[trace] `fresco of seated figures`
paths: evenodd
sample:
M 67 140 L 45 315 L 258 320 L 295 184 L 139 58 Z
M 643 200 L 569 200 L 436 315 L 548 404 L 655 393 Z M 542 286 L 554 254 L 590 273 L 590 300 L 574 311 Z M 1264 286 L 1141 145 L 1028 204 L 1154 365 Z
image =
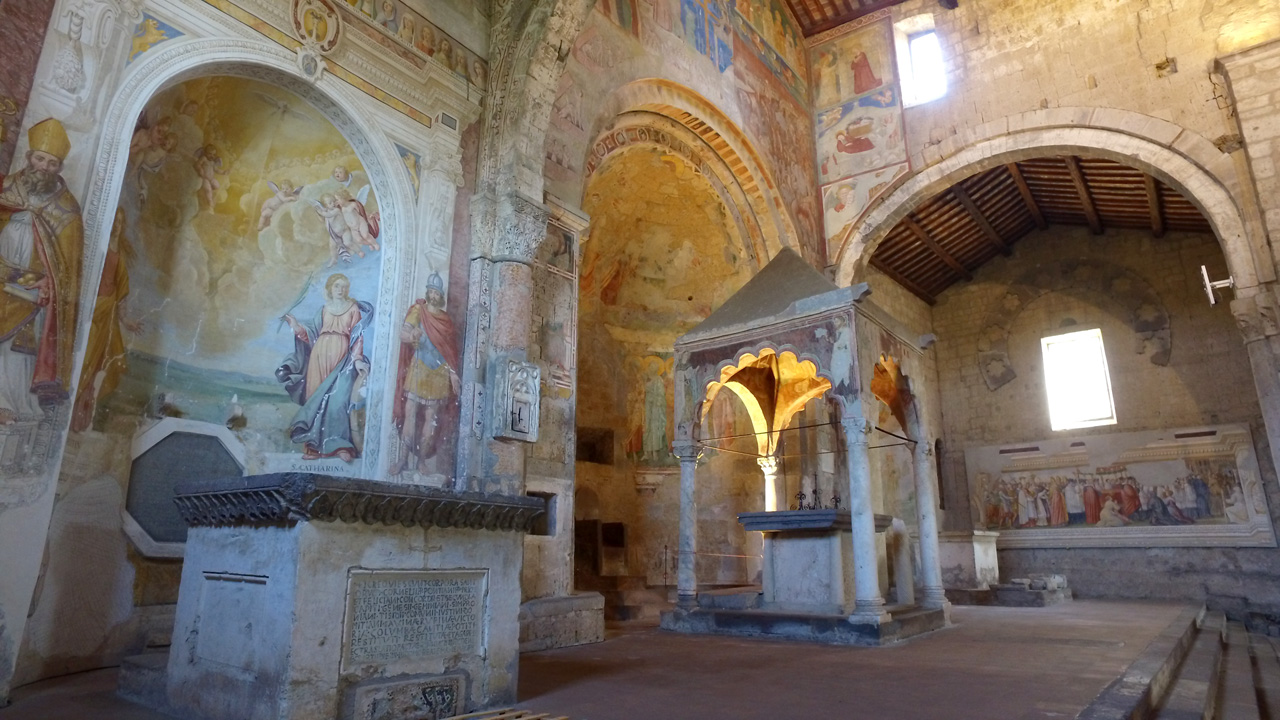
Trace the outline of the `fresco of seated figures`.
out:
M 377 196 L 352 147 L 325 117 L 289 91 L 248 79 L 216 77 L 188 81 L 155 95 L 138 118 L 99 292 L 72 423 L 73 430 L 130 434 L 159 418 L 172 417 L 225 426 L 249 449 L 250 471 L 293 469 L 358 474 L 364 452 L 376 307 L 380 290 L 381 264 L 389 239 L 381 233 Z

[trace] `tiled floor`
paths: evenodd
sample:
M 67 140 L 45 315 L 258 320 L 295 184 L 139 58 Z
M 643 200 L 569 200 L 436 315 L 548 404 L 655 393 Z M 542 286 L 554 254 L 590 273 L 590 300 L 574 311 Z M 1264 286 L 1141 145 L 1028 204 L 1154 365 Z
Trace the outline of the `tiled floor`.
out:
M 1177 615 L 1179 605 L 1078 601 L 1047 609 L 955 607 L 954 627 L 883 649 L 845 648 L 774 641 L 673 635 L 650 628 L 631 628 L 600 644 L 523 655 L 520 669 L 521 707 L 586 720 L 730 718 L 736 720 L 844 717 L 883 720 L 1028 720 L 1032 718 L 1072 718 Z M 166 720 L 166 716 L 141 709 L 113 696 L 115 671 L 105 669 L 17 689 L 11 709 L 0 710 L 0 720 Z

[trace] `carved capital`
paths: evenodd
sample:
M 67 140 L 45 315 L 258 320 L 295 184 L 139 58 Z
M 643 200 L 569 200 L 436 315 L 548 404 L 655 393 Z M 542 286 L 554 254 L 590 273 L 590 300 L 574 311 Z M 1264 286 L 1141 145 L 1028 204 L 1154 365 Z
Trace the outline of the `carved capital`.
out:
M 681 463 L 691 462 L 696 463 L 703 457 L 704 446 L 699 443 L 677 441 L 672 444 L 672 453 L 679 459 Z
M 512 194 L 499 199 L 497 213 L 496 235 L 494 239 L 493 252 L 494 259 L 500 261 L 510 261 L 531 264 L 541 243 L 544 241 L 549 214 L 546 207 L 518 194 Z
M 841 417 L 841 423 L 845 429 L 846 437 L 849 441 L 864 444 L 868 443 L 868 437 L 874 427 L 870 421 L 860 415 L 853 415 Z
M 775 476 L 779 467 L 779 460 L 777 456 L 772 456 L 757 457 L 757 463 L 760 467 L 763 473 L 767 476 Z

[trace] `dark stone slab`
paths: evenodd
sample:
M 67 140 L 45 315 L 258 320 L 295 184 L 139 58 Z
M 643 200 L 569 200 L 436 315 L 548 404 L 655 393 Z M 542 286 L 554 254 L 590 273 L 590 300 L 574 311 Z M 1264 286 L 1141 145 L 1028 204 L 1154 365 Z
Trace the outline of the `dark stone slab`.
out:
M 277 473 L 251 476 L 181 481 L 178 485 L 175 502 L 184 520 L 192 526 L 247 525 L 320 521 L 428 527 L 445 527 L 528 532 L 533 522 L 546 511 L 546 500 L 536 497 L 460 492 L 417 486 L 306 473 Z
M 995 604 L 1008 607 L 1048 607 L 1069 601 L 1073 598 L 1072 591 L 1068 588 L 1058 588 L 1042 590 L 1033 590 L 1021 585 L 994 585 L 993 589 L 995 594 Z
M 852 622 L 846 615 L 821 615 L 753 610 L 707 609 L 683 610 L 678 608 L 661 614 L 661 628 L 675 632 L 793 640 L 835 645 L 881 646 L 945 627 L 945 613 L 941 610 L 916 610 L 895 614 L 891 621 L 881 624 Z
M 738 513 L 738 519 L 746 531 L 775 532 L 820 531 L 834 530 L 839 531 L 851 531 L 851 514 L 849 509 L 816 509 L 814 510 L 797 510 Z M 876 532 L 882 532 L 890 526 L 893 518 L 887 515 L 875 514 Z

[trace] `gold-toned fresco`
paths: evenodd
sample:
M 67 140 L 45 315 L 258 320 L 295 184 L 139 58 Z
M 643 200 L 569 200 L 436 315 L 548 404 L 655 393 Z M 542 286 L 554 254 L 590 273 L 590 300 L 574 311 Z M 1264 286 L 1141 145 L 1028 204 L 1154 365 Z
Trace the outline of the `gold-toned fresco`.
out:
M 487 65 L 480 57 L 417 12 L 398 0 L 339 0 L 339 6 L 350 12 L 348 16 L 356 19 L 355 28 L 372 33 L 386 45 L 407 51 L 419 57 L 429 57 L 483 90 L 487 84 Z
M 579 327 L 582 345 L 592 347 L 592 353 L 580 355 L 579 381 L 616 389 L 593 397 L 579 396 L 579 424 L 615 425 L 625 455 L 635 466 L 660 467 L 675 465 L 669 446 L 674 435 L 673 340 L 705 318 L 753 274 L 741 250 L 728 212 L 708 181 L 679 158 L 650 147 L 637 147 L 613 154 L 591 178 L 583 208 L 592 218 L 591 240 L 584 245 L 579 298 Z
M 0 291 L 0 448 L 3 452 L 0 469 L 7 473 L 39 472 L 48 458 L 32 451 L 40 434 L 47 444 L 50 421 L 69 396 L 81 274 L 83 227 L 80 206 L 61 175 L 62 164 L 73 148 L 64 127 L 57 119 L 49 118 L 35 124 L 27 132 L 29 148 L 23 168 L 4 178 L 0 188 Z
M 82 386 L 90 391 L 76 407 L 76 429 L 126 427 L 140 416 L 176 416 L 225 425 L 239 433 L 258 461 L 277 468 L 302 460 L 300 468 L 346 473 L 362 455 L 374 319 L 386 239 L 381 231 L 377 199 L 353 149 L 326 118 L 296 95 L 266 84 L 241 78 L 215 77 L 189 81 L 154 96 L 138 119 L 94 318 Z

